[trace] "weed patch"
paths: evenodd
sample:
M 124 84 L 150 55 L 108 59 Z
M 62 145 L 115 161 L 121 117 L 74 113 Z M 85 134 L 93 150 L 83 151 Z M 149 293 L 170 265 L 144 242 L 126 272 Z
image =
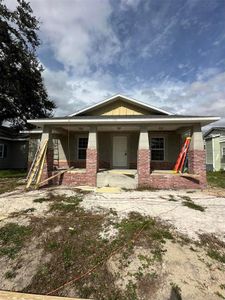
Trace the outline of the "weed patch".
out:
M 182 205 L 187 207 L 191 209 L 197 210 L 203 212 L 205 211 L 205 207 L 202 206 L 195 203 L 191 200 L 187 199 L 189 200 L 182 201 Z M 182 196 L 185 197 L 187 196 Z
M 9 223 L 0 229 L 0 242 L 1 246 L 0 251 L 0 255 L 6 255 L 10 258 L 15 258 L 15 256 L 21 249 L 22 248 L 26 238 L 31 234 L 31 229 L 28 227 L 18 225 L 14 223 Z

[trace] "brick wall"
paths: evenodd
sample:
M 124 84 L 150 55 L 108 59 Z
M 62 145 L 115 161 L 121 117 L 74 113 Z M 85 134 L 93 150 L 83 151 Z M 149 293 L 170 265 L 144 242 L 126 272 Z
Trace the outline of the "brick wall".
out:
M 146 149 L 139 149 L 137 153 L 137 165 L 138 181 L 138 185 L 141 186 L 148 186 L 149 182 L 150 168 L 150 150 Z
M 206 167 L 205 150 L 194 150 L 190 149 L 188 152 L 188 165 L 189 173 L 194 174 L 196 174 L 200 176 L 200 182 L 202 186 L 206 186 L 207 182 L 206 177 Z

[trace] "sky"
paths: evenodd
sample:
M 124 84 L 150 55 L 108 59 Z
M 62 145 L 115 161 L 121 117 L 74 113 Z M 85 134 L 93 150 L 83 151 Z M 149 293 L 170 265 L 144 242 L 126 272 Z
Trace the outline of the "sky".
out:
M 122 94 L 178 114 L 220 116 L 221 120 L 214 125 L 225 125 L 225 0 L 30 0 L 32 9 L 41 22 L 39 36 L 42 43 L 38 50 L 38 56 L 45 69 L 43 76 L 49 96 L 58 105 L 54 116 L 62 116 L 70 114 L 84 107 L 103 100 L 116 94 Z M 16 4 L 16 0 L 5 0 L 6 5 L 13 9 Z

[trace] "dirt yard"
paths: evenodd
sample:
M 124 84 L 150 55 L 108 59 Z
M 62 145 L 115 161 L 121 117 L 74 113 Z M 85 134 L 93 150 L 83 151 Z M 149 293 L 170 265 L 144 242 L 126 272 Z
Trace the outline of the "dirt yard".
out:
M 0 289 L 95 299 L 152 299 L 156 300 L 225 299 L 225 199 L 222 192 L 217 190 L 199 191 L 123 191 L 119 193 L 100 193 L 92 192 L 86 193 L 63 187 L 24 192 L 22 185 L 12 191 L 0 195 Z

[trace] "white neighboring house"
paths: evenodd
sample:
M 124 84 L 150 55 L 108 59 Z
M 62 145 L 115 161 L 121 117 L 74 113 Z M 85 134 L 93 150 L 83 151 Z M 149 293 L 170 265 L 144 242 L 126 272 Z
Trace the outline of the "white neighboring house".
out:
M 204 134 L 205 145 L 206 155 L 206 167 L 207 171 L 214 171 L 225 170 L 225 127 L 212 127 L 211 129 Z

